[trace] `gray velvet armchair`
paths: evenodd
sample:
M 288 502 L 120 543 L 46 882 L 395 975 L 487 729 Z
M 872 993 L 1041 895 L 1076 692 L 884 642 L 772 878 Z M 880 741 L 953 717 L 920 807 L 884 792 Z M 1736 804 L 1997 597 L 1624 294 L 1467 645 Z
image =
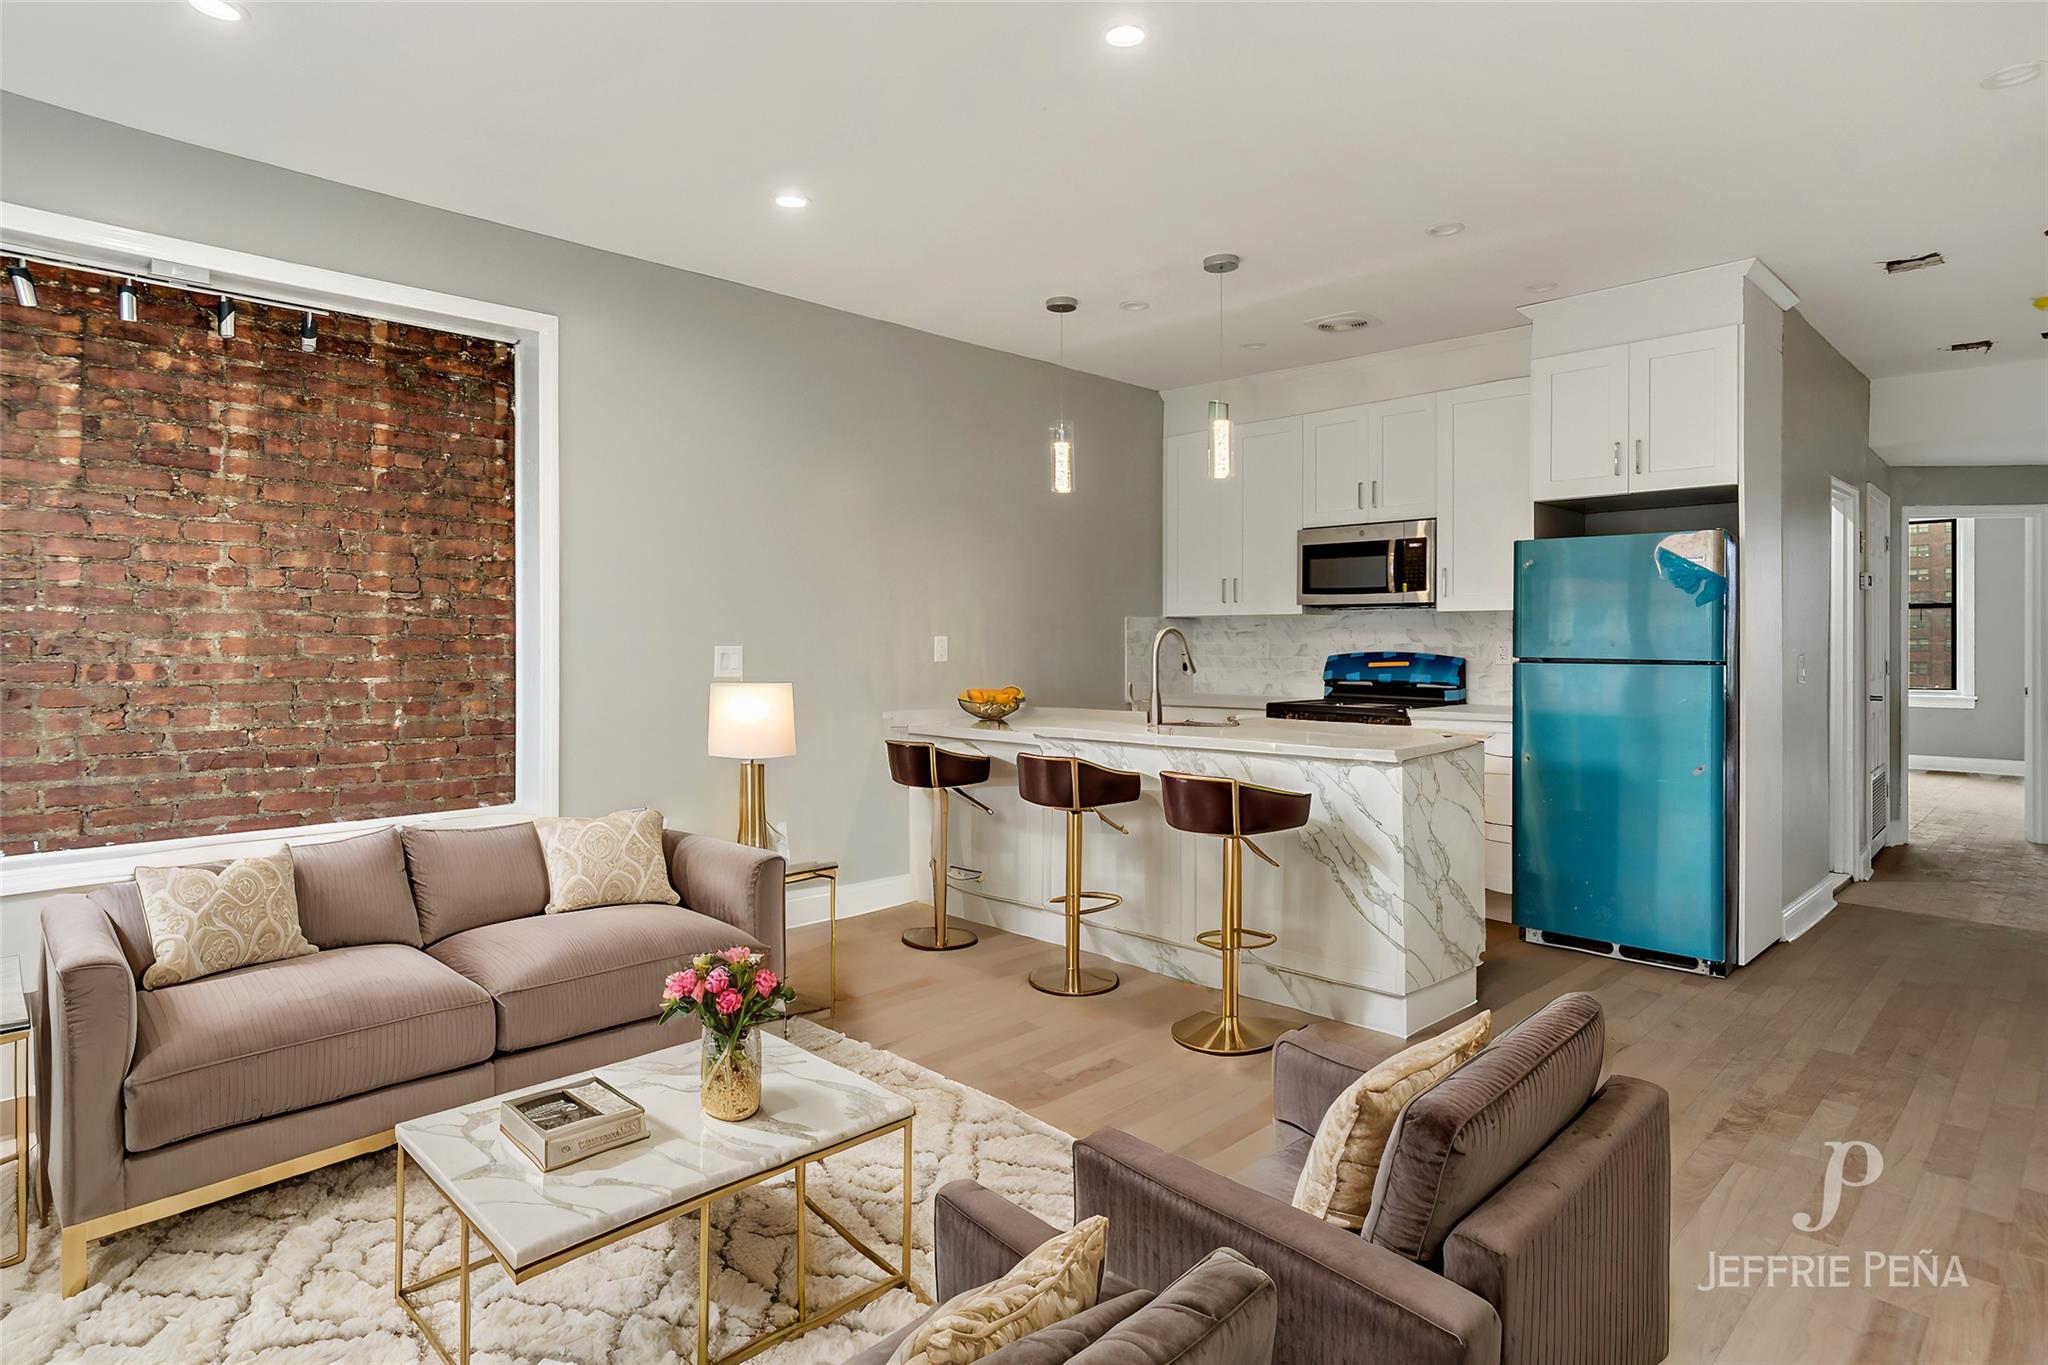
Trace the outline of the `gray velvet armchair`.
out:
M 1217 1245 L 1236 1248 L 1273 1278 L 1279 1293 L 1278 1365 L 1353 1365 L 1362 1360 L 1424 1365 L 1652 1364 L 1668 1351 L 1670 1143 L 1667 1094 L 1658 1085 L 1621 1075 L 1599 1082 L 1605 1035 L 1597 1001 L 1575 993 L 1551 1003 L 1408 1106 L 1388 1145 L 1364 1231 L 1349 1231 L 1292 1208 L 1289 1198 L 1322 1114 L 1340 1092 L 1381 1059 L 1302 1031 L 1282 1037 L 1273 1054 L 1278 1147 L 1240 1180 L 1227 1178 L 1117 1131 L 1100 1132 L 1075 1146 L 1076 1218 L 1106 1214 L 1112 1227 L 1143 1232 L 1110 1240 L 1107 1271 L 1140 1287 L 1157 1288 Z

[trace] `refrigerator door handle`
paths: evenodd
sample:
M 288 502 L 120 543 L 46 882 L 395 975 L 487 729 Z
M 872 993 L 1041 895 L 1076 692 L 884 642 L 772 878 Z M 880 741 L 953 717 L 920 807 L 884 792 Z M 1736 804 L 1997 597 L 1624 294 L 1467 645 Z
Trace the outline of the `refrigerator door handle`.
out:
M 1622 456 L 1622 442 L 1617 440 L 1614 445 L 1612 472 L 1614 476 L 1619 477 L 1622 472 L 1621 462 Z

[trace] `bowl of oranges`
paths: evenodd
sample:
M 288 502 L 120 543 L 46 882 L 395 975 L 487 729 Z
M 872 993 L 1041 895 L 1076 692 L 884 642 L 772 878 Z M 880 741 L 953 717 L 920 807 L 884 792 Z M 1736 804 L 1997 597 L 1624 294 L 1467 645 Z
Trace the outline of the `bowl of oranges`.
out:
M 1013 686 L 994 689 L 970 688 L 958 694 L 957 700 L 963 710 L 983 721 L 1000 723 L 1024 705 L 1025 697 L 1019 688 Z

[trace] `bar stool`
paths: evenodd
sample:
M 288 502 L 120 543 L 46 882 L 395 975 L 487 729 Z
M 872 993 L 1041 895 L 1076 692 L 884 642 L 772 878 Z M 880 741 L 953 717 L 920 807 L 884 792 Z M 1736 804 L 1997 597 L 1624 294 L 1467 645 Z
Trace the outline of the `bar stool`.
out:
M 948 919 L 946 912 L 949 870 L 949 795 L 957 794 L 987 814 L 990 808 L 959 788 L 988 781 L 991 769 L 989 756 L 945 750 L 928 741 L 886 740 L 892 779 L 905 787 L 930 789 L 933 796 L 933 857 L 931 862 L 934 920 L 931 928 L 915 927 L 901 935 L 904 945 L 927 951 L 943 951 L 969 947 L 978 942 L 978 935 L 962 921 Z
M 1197 942 L 1222 953 L 1221 1012 L 1197 1012 L 1178 1021 L 1171 1030 L 1176 1041 L 1188 1049 L 1215 1055 L 1241 1055 L 1265 1051 L 1295 1025 L 1275 1018 L 1242 1016 L 1239 1012 L 1238 957 L 1241 949 L 1262 949 L 1278 941 L 1276 935 L 1242 926 L 1242 849 L 1247 846 L 1266 863 L 1279 867 L 1249 836 L 1295 829 L 1307 823 L 1313 796 L 1223 778 L 1167 771 L 1161 774 L 1162 802 L 1167 823 L 1178 830 L 1223 838 L 1223 885 L 1220 929 L 1197 934 Z
M 1065 906 L 1065 954 L 1063 964 L 1035 969 L 1028 974 L 1030 985 L 1044 993 L 1073 997 L 1093 995 L 1115 989 L 1120 979 L 1114 971 L 1081 966 L 1080 933 L 1082 915 L 1104 911 L 1123 903 L 1120 894 L 1082 890 L 1084 816 L 1091 813 L 1120 835 L 1128 831 L 1102 813 L 1099 807 L 1137 801 L 1142 787 L 1139 773 L 1109 768 L 1082 759 L 1021 752 L 1017 758 L 1019 794 L 1027 802 L 1064 811 L 1066 819 L 1065 892 L 1047 903 Z M 1084 899 L 1100 902 L 1084 907 Z

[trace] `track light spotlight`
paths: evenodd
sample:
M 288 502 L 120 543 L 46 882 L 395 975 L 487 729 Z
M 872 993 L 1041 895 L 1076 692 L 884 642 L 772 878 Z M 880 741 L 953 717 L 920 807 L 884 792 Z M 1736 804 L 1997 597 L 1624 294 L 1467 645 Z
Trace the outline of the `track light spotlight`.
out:
M 302 352 L 311 353 L 317 350 L 317 326 L 314 314 L 309 311 L 304 313 L 298 335 L 298 344 Z
M 235 336 L 236 306 L 233 299 L 223 295 L 218 304 L 216 310 L 216 332 L 224 340 L 230 340 Z
M 133 322 L 138 320 L 139 313 L 138 302 L 139 287 L 133 279 L 122 280 L 118 288 L 118 317 L 125 322 Z
M 16 263 L 7 267 L 6 273 L 13 290 L 16 301 L 22 306 L 32 308 L 37 306 L 37 296 L 35 286 L 25 260 L 19 258 Z

